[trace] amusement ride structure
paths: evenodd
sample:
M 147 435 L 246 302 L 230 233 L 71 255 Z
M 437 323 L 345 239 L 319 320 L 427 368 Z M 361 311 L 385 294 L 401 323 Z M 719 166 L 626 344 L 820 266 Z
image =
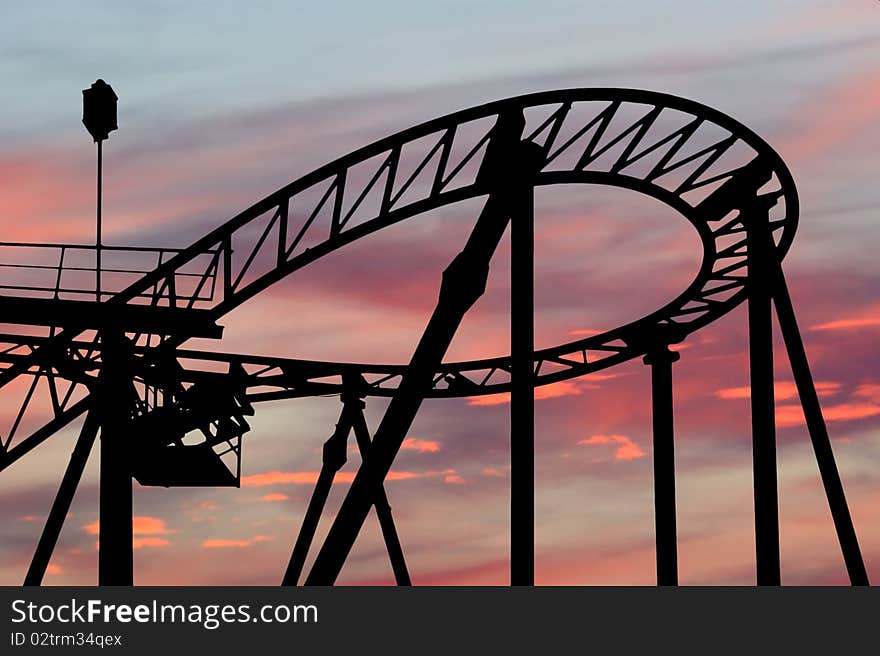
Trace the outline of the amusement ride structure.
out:
M 0 243 L 3 322 L 24 328 L 2 335 L 0 386 L 21 392 L 20 410 L 0 446 L 1 471 L 83 415 L 84 421 L 25 579 L 26 585 L 40 585 L 89 455 L 100 433 L 99 585 L 133 585 L 132 482 L 147 486 L 239 486 L 242 441 L 259 401 L 338 394 L 342 406 L 338 425 L 324 446 L 323 465 L 282 584 L 333 585 L 371 508 L 375 506 L 398 585 L 409 585 L 410 577 L 383 484 L 424 398 L 511 393 L 511 584 L 534 584 L 534 389 L 640 358 L 651 368 L 657 580 L 660 585 L 678 584 L 673 426 L 672 346 L 741 304 L 747 302 L 754 476 L 757 584 L 780 585 L 772 319 L 775 310 L 851 584 L 869 583 L 781 266 L 795 234 L 799 204 L 792 177 L 778 154 L 751 130 L 715 109 L 675 96 L 639 90 L 598 88 L 549 91 L 497 101 L 418 125 L 341 157 L 276 191 L 183 250 L 123 247 L 96 245 Z M 221 338 L 221 317 L 285 277 L 360 238 L 441 207 L 469 199 L 482 199 L 483 206 L 462 249 L 443 272 L 436 307 L 409 363 L 382 365 L 315 361 L 183 349 L 188 338 Z M 680 295 L 655 312 L 606 332 L 537 351 L 534 346 L 534 190 L 541 185 L 610 185 L 647 195 L 678 211 L 698 232 L 704 253 L 696 277 Z M 485 290 L 491 258 L 509 223 L 511 231 L 511 355 L 464 362 L 446 362 L 443 358 L 463 318 Z M 363 460 L 308 574 L 302 572 L 335 475 L 344 463 L 352 431 Z M 99 146 L 115 124 L 115 99 L 99 86 L 86 106 L 85 122 Z M 390 397 L 385 415 L 371 436 L 362 412 L 367 398 Z M 29 412 L 41 419 L 33 430 L 21 431 Z M 47 408 L 33 402 L 39 389 L 50 401 Z M 99 92 L 105 110 L 88 107 Z

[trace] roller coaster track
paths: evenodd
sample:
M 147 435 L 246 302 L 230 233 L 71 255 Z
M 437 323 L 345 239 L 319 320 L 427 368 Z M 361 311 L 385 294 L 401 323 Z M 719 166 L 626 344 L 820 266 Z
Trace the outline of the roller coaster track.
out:
M 672 416 L 671 346 L 748 300 L 758 575 L 759 584 L 779 583 L 779 564 L 771 311 L 775 306 L 850 579 L 855 584 L 867 584 L 867 576 L 781 267 L 796 232 L 799 200 L 790 172 L 775 151 L 751 130 L 721 112 L 684 98 L 647 91 L 606 88 L 550 91 L 500 100 L 423 123 L 343 156 L 274 192 L 183 250 L 159 250 L 156 267 L 116 266 L 108 286 L 96 294 L 89 286 L 61 283 L 66 275 L 91 270 L 64 259 L 73 251 L 92 248 L 69 245 L 0 244 L 57 251 L 57 264 L 10 264 L 55 276 L 53 283 L 1 284 L 0 308 L 22 308 L 23 316 L 5 315 L 6 322 L 44 326 L 48 335 L 0 334 L 0 388 L 19 378 L 27 382 L 22 407 L 0 449 L 1 471 L 96 404 L 105 407 L 102 418 L 86 421 L 26 580 L 40 582 L 98 427 L 114 450 L 126 443 L 127 428 L 159 434 L 153 452 L 181 454 L 183 428 L 166 438 L 164 428 L 177 421 L 204 432 L 207 448 L 226 441 L 237 454 L 252 402 L 338 394 L 347 408 L 332 440 L 335 457 L 326 458 L 305 526 L 315 526 L 335 472 L 344 460 L 347 429 L 354 427 L 364 459 L 306 584 L 333 583 L 371 505 L 378 503 L 399 583 L 409 578 L 381 485 L 422 400 L 512 392 L 528 419 L 533 396 L 523 390 L 583 376 L 641 356 L 652 367 L 657 511 L 658 582 L 677 583 Z M 658 310 L 605 332 L 534 351 L 528 334 L 510 356 L 444 363 L 443 356 L 461 317 L 482 292 L 480 281 L 511 214 L 532 215 L 532 188 L 579 184 L 616 187 L 645 195 L 675 210 L 697 230 L 703 259 L 690 285 Z M 419 215 L 477 198 L 485 207 L 464 249 L 445 272 L 438 305 L 409 365 L 346 363 L 202 351 L 181 348 L 190 337 L 220 337 L 217 321 L 229 312 L 299 270 L 353 242 Z M 512 423 L 511 443 L 519 442 L 517 485 L 517 544 L 524 547 L 512 578 L 533 582 L 529 505 L 530 436 Z M 45 382 L 51 401 L 50 420 L 21 440 L 12 441 L 38 384 Z M 112 502 L 112 489 L 130 491 L 130 470 L 124 470 L 107 488 L 114 541 L 130 529 L 131 506 Z M 359 410 L 365 395 L 393 398 L 371 443 Z M 115 544 L 116 560 L 108 560 L 108 581 L 123 582 L 131 575 L 131 545 Z M 231 414 L 206 420 L 205 404 L 215 393 L 227 399 Z M 288 572 L 295 584 L 311 537 L 305 530 Z M 503 153 L 517 153 L 515 165 L 493 165 L 501 143 Z M 130 259 L 156 250 L 115 246 Z M 509 193 L 526 190 L 524 211 Z M 130 462 L 130 456 L 118 451 L 115 462 Z M 102 531 L 105 504 L 102 464 Z M 155 484 L 178 485 L 160 476 Z
M 798 201 L 789 172 L 775 152 L 748 128 L 712 108 L 671 95 L 626 89 L 574 89 L 538 93 L 494 102 L 424 123 L 350 153 L 279 189 L 105 300 L 108 309 L 134 305 L 202 310 L 214 320 L 310 263 L 363 237 L 430 210 L 486 195 L 476 175 L 498 115 L 520 111 L 526 118 L 526 138 L 541 145 L 545 157 L 535 185 L 598 184 L 619 187 L 650 196 L 675 209 L 696 228 L 703 247 L 703 261 L 693 281 L 680 295 L 655 312 L 611 331 L 536 351 L 535 364 L 538 385 L 587 374 L 642 355 L 650 348 L 644 337 L 653 326 L 667 327 L 676 341 L 725 314 L 745 299 L 747 245 L 742 217 L 704 205 L 711 192 L 745 175 L 757 161 L 772 175 L 763 192 L 777 201 L 771 225 L 780 257 L 788 251 L 797 225 Z M 249 372 L 248 386 L 275 388 L 253 393 L 256 400 L 339 392 L 343 371 L 358 371 L 368 380 L 370 394 L 392 396 L 403 365 L 366 365 L 180 351 L 174 356 L 192 362 L 217 360 L 242 364 Z M 96 337 L 74 348 L 77 328 L 62 326 L 63 331 L 42 342 L 11 336 L 7 366 L 0 374 L 0 386 L 22 373 L 63 377 L 60 360 L 100 359 L 100 340 Z M 443 364 L 436 374 L 432 397 L 467 396 L 505 391 L 509 383 L 509 357 Z M 186 337 L 157 334 L 140 336 L 144 354 L 160 343 L 165 353 Z M 71 408 L 59 403 L 52 427 L 62 425 L 86 409 L 80 402 Z M 42 430 L 27 443 L 31 448 L 49 433 Z M 22 357 L 12 357 L 14 351 L 33 350 Z

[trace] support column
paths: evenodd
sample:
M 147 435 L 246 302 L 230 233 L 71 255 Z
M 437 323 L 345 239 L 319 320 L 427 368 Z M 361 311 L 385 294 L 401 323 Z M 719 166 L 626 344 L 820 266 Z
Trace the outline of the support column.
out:
M 807 425 L 832 517 L 851 584 L 863 586 L 869 585 L 868 576 L 838 470 L 835 461 L 831 443 L 791 301 L 781 266 L 777 260 L 775 265 L 776 271 L 776 284 L 774 288 L 774 296 L 777 315 Z
M 753 204 L 743 209 L 747 231 L 748 273 L 749 350 L 753 455 L 757 584 L 761 586 L 777 586 L 781 584 L 776 447 L 771 292 L 773 283 L 772 262 L 775 256 L 767 209 L 756 198 Z
M 534 369 L 534 187 L 525 183 L 511 209 L 511 385 L 510 419 L 511 453 L 511 585 L 534 586 L 535 523 Z
M 94 411 L 90 411 L 87 415 L 79 437 L 71 455 L 69 463 L 63 477 L 24 581 L 24 586 L 37 586 L 41 585 L 58 539 L 93 446 L 98 430 L 98 424 Z
M 652 383 L 653 455 L 657 585 L 662 586 L 678 586 L 678 581 L 675 470 L 674 451 L 674 424 L 672 365 L 681 356 L 665 346 L 645 355 L 644 362 L 651 367 Z
M 123 333 L 113 330 L 105 330 L 102 334 L 102 365 L 99 396 L 95 410 L 101 427 L 99 554 L 98 575 L 99 585 L 133 586 L 132 503 L 132 480 L 128 428 L 132 403 L 131 379 L 128 372 L 129 344 Z

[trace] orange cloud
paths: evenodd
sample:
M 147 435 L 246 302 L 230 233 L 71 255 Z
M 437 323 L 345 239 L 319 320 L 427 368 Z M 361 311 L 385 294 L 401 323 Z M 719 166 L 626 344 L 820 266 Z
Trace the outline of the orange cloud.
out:
M 175 532 L 167 528 L 164 520 L 160 518 L 144 516 L 136 516 L 132 518 L 133 522 L 133 535 L 165 535 Z M 99 522 L 97 520 L 82 527 L 85 532 L 90 535 L 99 535 Z
M 465 484 L 465 480 L 460 476 L 456 474 L 452 473 L 448 474 L 444 477 L 444 482 L 448 484 L 462 485 Z
M 859 385 L 853 393 L 855 401 L 823 406 L 823 414 L 826 422 L 840 422 L 856 420 L 880 415 L 880 384 L 869 384 Z M 787 427 L 803 425 L 805 421 L 801 405 L 797 403 L 776 405 L 776 421 L 778 426 Z M 797 398 L 797 390 L 794 382 L 784 381 L 777 381 L 774 386 L 776 401 L 785 401 Z M 714 393 L 716 397 L 722 399 L 750 399 L 750 387 L 722 388 Z M 840 392 L 841 383 L 830 381 L 820 381 L 815 384 L 818 393 L 822 396 L 832 396 Z
M 58 565 L 49 563 L 46 568 L 46 575 L 58 575 L 63 573 L 63 568 Z
M 133 549 L 150 548 L 159 548 L 169 546 L 170 542 L 164 538 L 156 537 L 133 537 L 132 544 Z
M 288 495 L 281 493 L 271 493 L 264 495 L 260 498 L 261 501 L 270 502 L 277 502 L 284 501 L 289 499 Z
M 423 453 L 435 453 L 440 451 L 441 445 L 439 442 L 430 440 L 424 440 L 416 438 L 406 438 L 400 447 L 404 450 L 411 450 Z
M 145 516 L 135 516 L 133 519 L 133 533 L 136 535 L 164 535 L 173 532 L 167 528 L 164 519 Z
M 880 404 L 868 402 L 860 403 L 844 403 L 823 407 L 823 415 L 827 423 L 859 420 L 880 415 Z M 805 419 L 800 404 L 795 404 L 777 406 L 776 413 L 777 424 L 781 427 L 797 426 L 805 424 Z
M 269 536 L 259 534 L 249 539 L 212 539 L 204 540 L 201 544 L 202 548 L 212 549 L 215 548 L 246 548 L 258 543 L 264 542 L 270 540 Z
M 614 459 L 624 461 L 637 459 L 645 456 L 648 454 L 629 437 L 622 435 L 594 435 L 576 442 L 578 445 L 589 446 L 615 444 L 620 445 L 615 449 Z
M 291 472 L 273 471 L 241 477 L 242 487 L 262 487 L 274 485 L 293 484 L 299 485 L 306 484 L 315 484 L 319 476 L 319 471 L 307 471 Z M 391 471 L 386 478 L 387 481 L 397 481 L 444 476 L 452 472 L 452 470 L 438 471 L 415 472 L 409 471 Z M 356 472 L 352 471 L 338 472 L 333 483 L 349 483 L 353 481 Z
M 777 401 L 788 400 L 797 397 L 797 388 L 794 382 L 788 381 L 778 381 L 774 383 L 774 394 Z M 741 387 L 724 388 L 716 391 L 714 394 L 717 398 L 726 400 L 739 399 L 746 399 L 750 398 L 750 387 L 745 386 Z M 832 381 L 820 381 L 815 383 L 816 390 L 820 395 L 829 396 L 836 394 L 841 387 L 841 383 Z
M 581 390 L 577 382 L 573 381 L 562 381 L 557 383 L 553 383 L 535 388 L 535 400 L 541 400 L 581 394 Z M 506 404 L 510 402 L 510 394 L 506 392 L 492 395 L 469 397 L 467 401 L 468 405 L 477 406 L 490 406 Z
M 318 478 L 319 472 L 315 471 L 285 472 L 277 471 L 273 471 L 240 477 L 242 487 L 260 487 L 284 484 L 314 484 Z M 337 477 L 345 473 L 341 472 Z

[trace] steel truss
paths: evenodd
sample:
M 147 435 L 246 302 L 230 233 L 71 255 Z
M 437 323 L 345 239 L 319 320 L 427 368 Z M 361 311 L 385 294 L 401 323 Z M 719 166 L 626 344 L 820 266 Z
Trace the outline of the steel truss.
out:
M 241 442 L 255 402 L 339 393 L 344 405 L 338 426 L 325 446 L 324 463 L 283 583 L 297 584 L 334 476 L 344 462 L 347 434 L 354 431 L 363 461 L 305 584 L 333 584 L 371 507 L 375 506 L 398 584 L 409 584 L 409 576 L 382 482 L 423 399 L 512 393 L 511 581 L 516 585 L 534 583 L 533 387 L 582 376 L 641 356 L 652 371 L 658 584 L 677 585 L 672 365 L 678 356 L 669 347 L 748 300 L 758 584 L 780 584 L 771 319 L 775 307 L 851 582 L 866 585 L 868 580 L 781 267 L 797 226 L 798 198 L 791 175 L 778 155 L 753 132 L 720 112 L 685 99 L 653 92 L 619 89 L 571 89 L 502 100 L 424 123 L 344 156 L 273 193 L 184 250 L 102 247 L 100 302 L 90 300 L 98 256 L 93 246 L 0 244 L 0 254 L 15 253 L 12 262 L 0 263 L 14 278 L 1 288 L 16 295 L 0 297 L 6 323 L 42 327 L 42 334 L 0 334 L 0 388 L 18 380 L 31 380 L 18 416 L 2 441 L 0 471 L 86 412 L 86 417 L 26 578 L 27 585 L 40 584 L 95 438 L 101 434 L 100 584 L 132 584 L 131 479 L 150 485 L 238 485 Z M 479 197 L 485 204 L 465 247 L 445 271 L 436 308 L 409 365 L 363 365 L 187 350 L 180 346 L 191 337 L 221 337 L 221 316 L 304 266 L 360 238 L 404 220 L 450 204 Z M 693 281 L 680 295 L 652 314 L 604 333 L 538 351 L 533 345 L 533 189 L 556 184 L 602 184 L 633 190 L 668 204 L 693 225 L 702 241 L 703 261 Z M 511 356 L 445 364 L 442 358 L 462 318 L 483 292 L 492 254 L 509 222 L 513 244 Z M 389 408 L 371 440 L 362 411 L 365 396 L 390 396 Z M 35 389 L 47 391 L 50 417 L 21 438 L 22 418 L 32 409 Z M 53 253 L 33 263 L 21 251 Z

